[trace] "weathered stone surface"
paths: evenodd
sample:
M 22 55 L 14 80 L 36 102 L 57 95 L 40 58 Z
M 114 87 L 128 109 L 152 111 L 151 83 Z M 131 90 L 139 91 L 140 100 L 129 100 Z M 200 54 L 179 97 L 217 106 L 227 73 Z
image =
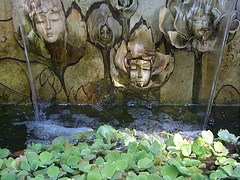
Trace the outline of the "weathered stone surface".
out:
M 0 21 L 5 21 L 9 19 L 11 19 L 12 15 L 12 0 L 0 0 Z
M 240 41 L 240 31 L 238 31 L 232 41 L 227 44 L 225 48 L 225 52 L 223 56 L 220 70 L 217 84 L 215 96 L 217 93 L 222 88 L 226 85 L 230 85 L 234 87 L 239 93 L 240 91 L 240 45 L 239 47 Z M 227 101 L 223 99 L 225 98 L 223 96 L 221 99 L 223 100 L 222 102 L 220 101 L 220 95 L 218 95 L 218 103 L 222 104 Z M 237 98 L 235 102 L 231 99 L 229 99 L 229 102 L 234 102 L 234 105 L 237 101 Z M 229 96 L 225 94 L 224 96 L 227 97 L 231 97 L 231 93 L 230 92 Z
M 73 93 L 73 96 L 76 96 L 78 90 L 81 86 L 93 81 L 99 80 L 103 78 L 104 76 L 104 70 L 101 52 L 94 46 L 89 43 L 88 43 L 85 54 L 83 57 L 76 65 L 68 67 L 64 75 L 64 78 L 68 95 L 70 92 Z
M 227 86 L 223 86 L 216 94 L 216 96 L 214 100 L 214 104 L 222 104 L 226 105 L 235 104 L 240 104 L 240 92 L 232 86 L 230 85 L 225 85 Z
M 30 89 L 28 76 L 20 63 L 13 60 L 2 60 L 4 61 L 0 61 L 0 83 L 8 88 L 14 92 L 17 92 L 14 94 L 18 94 L 21 96 L 25 96 L 29 97 L 30 93 Z M 8 97 L 8 99 L 7 103 L 9 103 L 15 102 L 19 100 L 18 97 L 16 100 L 10 97 Z
M 164 104 L 176 104 L 174 103 L 180 104 L 184 104 L 191 103 L 192 99 L 192 91 L 193 79 L 194 61 L 194 57 L 193 53 L 186 52 L 182 51 L 176 50 L 174 51 L 175 61 L 175 65 L 174 70 L 170 78 L 162 88 L 161 86 L 160 93 L 160 102 Z

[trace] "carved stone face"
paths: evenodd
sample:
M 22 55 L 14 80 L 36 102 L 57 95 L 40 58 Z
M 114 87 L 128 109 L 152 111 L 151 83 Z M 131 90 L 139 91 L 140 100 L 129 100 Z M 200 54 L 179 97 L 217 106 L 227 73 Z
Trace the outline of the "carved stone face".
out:
M 132 4 L 131 0 L 118 0 L 118 5 L 122 7 L 128 7 Z
M 150 61 L 142 60 L 143 59 L 139 59 L 135 60 L 131 60 L 129 66 L 130 82 L 139 87 L 144 87 L 148 85 L 150 80 L 151 74 L 151 65 Z
M 44 11 L 35 15 L 34 17 L 34 21 L 36 26 L 36 29 L 39 35 L 48 43 L 53 43 L 61 39 L 63 39 L 63 37 L 65 33 L 65 24 L 61 15 L 60 16 L 60 12 L 55 12 L 50 10 L 46 12 L 44 12 Z
M 107 25 L 103 25 L 100 30 L 100 40 L 103 45 L 107 45 L 108 44 L 112 41 L 113 35 L 112 31 Z

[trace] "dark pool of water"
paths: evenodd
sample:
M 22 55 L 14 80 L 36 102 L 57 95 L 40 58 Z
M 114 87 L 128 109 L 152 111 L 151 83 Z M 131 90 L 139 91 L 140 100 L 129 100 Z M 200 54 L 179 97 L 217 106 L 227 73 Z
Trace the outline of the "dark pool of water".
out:
M 147 133 L 160 132 L 164 130 L 169 132 L 184 131 L 196 131 L 202 129 L 203 123 L 201 119 L 201 108 L 194 106 L 154 106 L 129 104 L 124 106 L 120 105 L 98 105 L 91 106 L 86 105 L 82 106 L 41 106 L 40 117 L 40 121 L 36 122 L 33 117 L 33 109 L 31 105 L 0 105 L 0 148 L 8 148 L 13 152 L 24 149 L 28 144 L 37 143 L 49 144 L 55 138 L 59 136 L 64 136 L 70 138 L 74 133 L 85 132 L 91 129 L 95 130 L 102 125 L 107 124 L 119 129 L 130 128 Z M 235 134 L 240 136 L 240 106 L 217 106 L 212 108 L 211 116 L 207 127 L 216 133 L 221 128 L 226 129 Z

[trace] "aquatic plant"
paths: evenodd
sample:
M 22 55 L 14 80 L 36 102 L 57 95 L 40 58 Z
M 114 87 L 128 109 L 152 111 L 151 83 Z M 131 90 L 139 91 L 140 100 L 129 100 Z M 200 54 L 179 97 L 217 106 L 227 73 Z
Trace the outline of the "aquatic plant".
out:
M 190 179 L 218 179 L 225 178 L 240 179 L 240 166 L 238 154 L 230 154 L 228 149 L 224 145 L 227 136 L 236 137 L 225 130 L 219 131 L 219 138 L 215 138 L 211 131 L 204 131 L 194 140 L 187 140 L 179 133 L 174 135 L 163 133 L 157 139 L 151 135 L 147 134 L 137 135 L 137 131 L 127 129 L 123 131 L 116 130 L 109 126 L 104 125 L 100 127 L 94 135 L 92 132 L 85 133 L 78 133 L 71 138 L 72 144 L 66 137 L 59 137 L 54 140 L 51 145 L 47 146 L 39 144 L 33 144 L 24 150 L 24 155 L 21 155 L 15 159 L 9 156 L 9 149 L 0 149 L 0 176 L 2 180 L 11 179 L 31 179 L 35 180 L 48 179 L 57 179 L 66 180 L 71 179 L 78 180 L 85 179 L 90 180 L 113 179 L 125 179 L 129 180 L 134 179 L 141 180 L 150 179 Z

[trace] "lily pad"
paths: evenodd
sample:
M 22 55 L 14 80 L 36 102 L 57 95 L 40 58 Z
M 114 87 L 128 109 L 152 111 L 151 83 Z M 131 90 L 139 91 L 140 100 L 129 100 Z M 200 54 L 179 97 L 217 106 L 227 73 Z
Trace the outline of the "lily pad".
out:
M 43 152 L 39 155 L 40 160 L 44 163 L 48 163 L 52 158 L 52 154 L 48 152 L 45 151 Z
M 106 166 L 101 170 L 101 174 L 103 177 L 110 178 L 115 174 L 116 170 L 116 168 L 112 165 L 108 165 Z
M 99 172 L 95 171 L 90 171 L 92 172 L 89 172 L 87 176 L 87 180 L 102 180 L 103 179 Z

